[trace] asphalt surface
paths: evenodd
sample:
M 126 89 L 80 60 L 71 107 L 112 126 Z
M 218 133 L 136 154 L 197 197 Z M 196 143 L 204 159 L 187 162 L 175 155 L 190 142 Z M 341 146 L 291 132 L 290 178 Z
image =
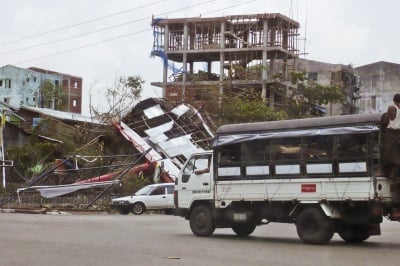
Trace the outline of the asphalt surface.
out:
M 328 245 L 305 245 L 298 239 L 294 225 L 286 224 L 270 224 L 256 228 L 255 232 L 248 238 L 239 238 L 229 229 L 217 229 L 211 237 L 196 237 L 191 233 L 188 222 L 180 217 L 158 214 L 145 214 L 140 216 L 111 214 L 87 214 L 83 215 L 54 212 L 43 214 L 0 213 L 0 265 L 97 265 L 227 265 L 370 265 L 398 265 L 400 261 L 400 222 L 384 222 L 382 226 L 382 236 L 374 236 L 364 243 L 355 245 L 346 244 L 336 234 Z

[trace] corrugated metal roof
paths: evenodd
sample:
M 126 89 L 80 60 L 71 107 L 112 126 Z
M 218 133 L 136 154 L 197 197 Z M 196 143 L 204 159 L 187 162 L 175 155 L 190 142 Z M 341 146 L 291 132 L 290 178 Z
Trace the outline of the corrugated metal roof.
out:
M 164 150 L 169 157 L 174 157 L 180 155 L 194 152 L 199 150 L 192 142 L 192 141 L 189 134 L 185 136 L 179 137 L 157 144 L 162 148 L 160 149 Z
M 19 107 L 23 109 L 38 113 L 46 116 L 50 116 L 56 118 L 64 120 L 76 121 L 81 122 L 85 122 L 97 124 L 105 124 L 101 122 L 98 119 L 78 114 L 74 113 L 60 111 L 47 108 L 43 108 L 24 106 Z
M 182 104 L 172 109 L 171 112 L 175 114 L 178 118 L 184 114 L 189 110 L 189 107 L 185 105 Z
M 150 119 L 161 115 L 165 113 L 164 112 L 161 108 L 159 104 L 156 105 L 151 107 L 144 110 L 143 111 L 146 116 L 146 117 Z

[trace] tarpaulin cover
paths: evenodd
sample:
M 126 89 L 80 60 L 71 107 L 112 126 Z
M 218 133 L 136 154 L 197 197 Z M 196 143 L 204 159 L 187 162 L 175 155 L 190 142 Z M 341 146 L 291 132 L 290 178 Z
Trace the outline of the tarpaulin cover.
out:
M 94 187 L 107 186 L 117 184 L 121 181 L 115 180 L 113 181 L 98 182 L 83 184 L 75 184 L 65 185 L 43 186 L 34 186 L 23 188 L 21 188 L 17 189 L 17 193 L 20 194 L 19 193 L 28 189 L 34 189 L 40 192 L 41 196 L 45 198 L 51 198 L 64 195 L 70 193 L 83 189 L 93 188 Z
M 366 125 L 364 126 L 354 126 L 327 128 L 314 129 L 294 130 L 281 131 L 267 132 L 245 133 L 241 134 L 223 135 L 219 135 L 215 140 L 213 146 L 216 147 L 224 145 L 245 142 L 254 140 L 278 138 L 299 137 L 309 136 L 328 135 L 358 134 L 368 133 L 372 131 L 379 131 L 379 127 L 372 125 Z

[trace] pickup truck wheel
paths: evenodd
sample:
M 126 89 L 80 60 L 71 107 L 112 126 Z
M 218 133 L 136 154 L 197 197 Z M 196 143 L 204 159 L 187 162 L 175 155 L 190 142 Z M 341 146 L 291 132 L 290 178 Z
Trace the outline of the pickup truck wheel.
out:
M 249 235 L 255 231 L 256 225 L 252 223 L 238 223 L 232 225 L 232 230 L 239 236 L 244 237 Z
M 333 223 L 330 218 L 325 215 L 319 208 L 305 208 L 299 215 L 296 220 L 296 224 L 297 232 L 300 238 L 304 243 L 313 244 L 324 244 L 330 241 L 334 233 L 334 227 Z
M 349 243 L 360 243 L 364 241 L 369 238 L 370 234 L 369 234 L 367 226 L 359 225 L 342 225 L 338 233 L 341 238 L 345 241 Z
M 190 214 L 189 220 L 190 224 L 190 227 L 193 233 L 197 236 L 209 236 L 214 232 L 215 228 L 215 226 L 210 208 L 206 206 L 202 205 L 199 205 L 194 207 Z
M 135 202 L 137 203 L 134 203 L 132 210 L 133 214 L 138 215 L 142 214 L 145 210 L 145 208 L 144 204 L 140 202 Z

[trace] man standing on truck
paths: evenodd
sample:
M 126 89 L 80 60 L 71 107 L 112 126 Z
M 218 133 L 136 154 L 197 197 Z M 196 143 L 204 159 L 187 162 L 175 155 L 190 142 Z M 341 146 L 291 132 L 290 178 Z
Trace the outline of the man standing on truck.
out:
M 400 177 L 400 93 L 394 94 L 393 100 L 394 104 L 388 107 L 387 113 L 382 115 L 382 145 L 381 150 L 382 166 L 383 174 L 389 177 L 393 178 Z

